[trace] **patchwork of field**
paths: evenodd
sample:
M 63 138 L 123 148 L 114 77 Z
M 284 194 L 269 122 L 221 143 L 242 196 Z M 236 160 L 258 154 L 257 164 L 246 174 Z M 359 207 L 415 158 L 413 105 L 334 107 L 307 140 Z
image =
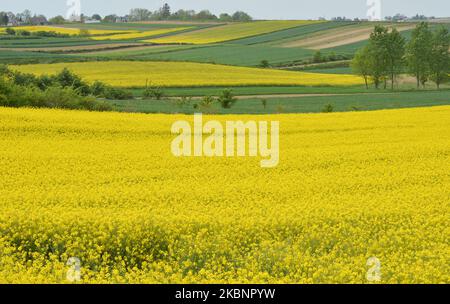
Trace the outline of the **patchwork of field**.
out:
M 149 48 L 142 50 L 131 49 L 123 50 L 118 50 L 106 53 L 102 52 L 97 52 L 86 55 L 89 56 L 97 56 L 120 60 L 129 60 L 176 61 L 183 61 L 198 62 L 245 66 L 259 66 L 263 60 L 266 60 L 272 65 L 282 64 L 288 62 L 292 62 L 312 57 L 314 52 L 310 50 L 274 47 L 269 45 L 252 45 L 220 44 L 214 44 L 205 46 L 177 45 L 172 45 L 171 47 L 163 46 L 159 49 Z
M 299 47 L 317 50 L 330 48 L 354 43 L 362 41 L 368 40 L 373 29 L 374 24 L 359 24 L 351 26 L 340 27 L 322 32 L 319 32 L 313 35 L 301 39 L 288 42 L 282 45 L 285 47 Z M 417 25 L 413 24 L 401 24 L 394 27 L 400 31 L 404 31 L 412 29 Z
M 214 86 L 240 86 L 263 85 L 297 85 L 308 86 L 331 85 L 339 86 L 363 84 L 363 80 L 359 77 L 351 75 L 339 75 L 297 72 L 218 65 L 186 62 L 163 62 L 109 61 L 107 62 L 86 62 L 10 66 L 15 70 L 38 75 L 47 74 L 54 74 L 60 72 L 63 68 L 67 68 L 89 81 L 98 80 L 119 87 L 144 87 L 147 82 L 164 87 Z
M 179 120 L 192 121 L 192 117 L 181 115 L 153 115 L 0 108 L 0 182 L 0 236 L 0 283 L 65 283 L 68 259 L 75 256 L 81 260 L 81 283 L 366 283 L 367 259 L 377 257 L 382 265 L 382 283 L 450 283 L 448 229 L 450 225 L 448 197 L 450 186 L 448 167 L 450 160 L 450 106 L 442 107 L 356 113 L 258 116 L 203 116 L 205 120 L 276 120 L 280 121 L 280 165 L 268 171 L 259 166 L 260 158 L 176 158 L 170 153 L 172 123 Z
M 339 22 L 327 21 L 327 22 L 305 25 L 297 27 L 279 31 L 271 33 L 264 34 L 252 37 L 232 41 L 233 44 L 237 44 L 252 45 L 259 44 L 277 46 L 281 46 L 286 43 L 291 41 L 298 40 L 302 38 L 321 33 L 325 33 L 326 31 L 335 29 L 340 28 L 344 28 L 350 25 L 354 25 L 359 23 L 351 22 Z
M 303 25 L 321 23 L 321 21 L 260 21 L 256 22 L 242 23 L 224 25 L 206 29 L 199 30 L 187 33 L 145 41 L 145 42 L 164 43 L 196 44 L 207 44 L 228 41 L 278 31 Z
M 150 37 L 154 36 L 158 36 L 171 33 L 183 31 L 192 28 L 186 27 L 180 27 L 176 28 L 167 28 L 157 29 L 149 31 L 131 33 L 117 34 L 113 35 L 103 36 L 92 37 L 91 39 L 96 40 L 122 40 L 137 39 Z

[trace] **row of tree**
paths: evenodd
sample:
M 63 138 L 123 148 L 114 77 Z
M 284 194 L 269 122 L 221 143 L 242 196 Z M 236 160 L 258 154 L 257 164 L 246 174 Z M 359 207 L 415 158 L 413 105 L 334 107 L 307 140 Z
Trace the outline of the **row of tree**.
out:
M 37 25 L 43 24 L 47 22 L 47 18 L 43 15 L 38 15 L 34 14 L 34 16 L 30 10 L 25 10 L 25 11 L 21 13 L 15 14 L 11 12 L 0 12 L 0 26 L 5 26 L 9 24 L 18 25 L 18 24 Z
M 118 20 L 126 22 L 170 20 L 183 21 L 206 21 L 239 22 L 247 22 L 252 20 L 252 17 L 248 14 L 239 10 L 233 14 L 223 13 L 218 16 L 207 10 L 202 10 L 198 12 L 191 10 L 184 10 L 182 9 L 172 13 L 170 6 L 166 2 L 159 10 L 153 11 L 143 8 L 136 8 L 131 10 L 128 16 L 119 16 L 114 14 L 105 16 L 103 17 L 98 14 L 94 14 L 90 17 L 81 14 L 80 18 L 83 23 L 86 20 L 93 20 L 107 22 L 117 22 Z M 56 16 L 48 20 L 44 15 L 32 15 L 32 11 L 26 10 L 22 13 L 15 14 L 11 12 L 0 12 L 0 26 L 5 26 L 9 24 L 16 25 L 37 25 L 49 23 L 54 24 L 62 24 L 68 21 L 62 16 Z
M 215 15 L 208 10 L 202 10 L 198 12 L 191 10 L 184 10 L 182 9 L 172 13 L 170 6 L 166 2 L 159 10 L 155 11 L 151 11 L 147 9 L 143 8 L 137 8 L 131 9 L 128 17 L 130 21 L 140 21 L 163 20 L 173 20 L 190 21 L 199 20 L 203 21 L 207 20 L 216 21 L 233 22 L 231 21 L 244 22 L 251 21 L 252 17 L 248 14 L 242 11 L 238 11 L 231 15 L 226 13 L 223 13 L 218 16 Z
M 414 76 L 417 81 L 417 87 L 424 86 L 430 80 L 436 83 L 437 87 L 449 80 L 450 66 L 450 58 L 449 54 L 450 40 L 449 31 L 444 26 L 432 31 L 428 23 L 422 22 L 416 26 L 412 33 L 410 41 L 407 41 L 394 27 L 391 31 L 386 27 L 377 25 L 370 37 L 368 45 L 361 49 L 356 53 L 352 63 L 353 70 L 364 78 L 367 89 L 371 80 L 377 89 L 384 83 L 385 89 L 389 80 L 391 84 L 391 89 L 394 89 L 394 85 L 399 75 L 404 73 L 408 73 Z

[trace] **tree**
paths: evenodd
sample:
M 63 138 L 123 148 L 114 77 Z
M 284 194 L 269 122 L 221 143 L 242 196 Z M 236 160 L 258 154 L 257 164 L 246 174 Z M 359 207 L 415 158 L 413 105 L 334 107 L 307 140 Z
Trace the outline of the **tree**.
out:
M 416 26 L 412 33 L 411 39 L 407 46 L 406 59 L 408 68 L 410 73 L 416 77 L 417 82 L 417 86 L 419 89 L 421 82 L 424 86 L 429 77 L 430 71 L 430 62 L 432 50 L 432 34 L 427 23 L 423 22 Z
M 185 10 L 181 9 L 179 10 L 170 16 L 170 19 L 175 20 L 185 20 L 183 21 L 189 20 L 193 20 L 196 14 L 194 10 Z
M 441 84 L 446 82 L 449 80 L 450 62 L 449 50 L 450 44 L 450 40 L 449 31 L 445 27 L 441 27 L 433 34 L 432 41 L 432 46 L 430 60 L 430 69 L 431 79 L 436 83 L 438 90 Z
M 112 14 L 114 15 L 109 15 L 105 16 L 103 20 L 104 22 L 108 22 L 115 23 L 117 18 L 117 15 L 116 15 Z
M 32 13 L 29 9 L 25 10 L 21 13 L 22 19 L 23 22 L 27 24 L 30 24 L 31 23 Z
M 387 49 L 386 47 L 388 34 L 388 30 L 385 26 L 376 25 L 374 31 L 370 36 L 368 47 L 369 55 L 371 59 L 371 65 L 370 63 L 371 71 L 371 77 L 373 80 L 376 88 L 378 89 L 382 81 L 385 81 L 385 85 L 386 87 L 387 71 Z
M 324 60 L 323 59 L 322 55 L 320 51 L 319 51 L 315 52 L 315 53 L 313 57 L 313 63 L 320 63 Z
M 130 16 L 131 21 L 145 21 L 149 20 L 152 14 L 149 10 L 140 8 L 134 8 L 136 9 L 131 9 L 129 14 Z
M 270 64 L 268 60 L 263 60 L 261 61 L 259 66 L 262 68 L 269 68 L 270 66 Z
M 387 34 L 384 47 L 386 48 L 386 65 L 388 74 L 391 81 L 391 89 L 394 90 L 394 83 L 397 76 L 402 72 L 403 68 L 403 63 L 405 52 L 405 40 L 401 34 L 394 28 L 391 33 Z
M 98 14 L 93 14 L 91 18 L 93 20 L 101 21 L 102 19 L 102 17 Z
M 231 17 L 230 15 L 226 13 L 222 13 L 221 15 L 220 13 L 219 20 L 225 22 L 229 22 L 233 21 L 232 15 Z
M 224 90 L 221 95 L 221 96 L 218 97 L 218 102 L 221 104 L 222 108 L 227 109 L 231 108 L 237 101 L 237 100 L 232 93 L 232 91 L 230 90 Z
M 322 109 L 322 113 L 332 113 L 334 110 L 334 106 L 331 104 L 326 104 Z
M 232 15 L 232 19 L 233 21 L 244 22 L 248 22 L 252 20 L 252 17 L 246 13 L 242 11 L 237 11 Z
M 4 25 L 4 26 L 8 25 L 9 19 L 9 18 L 6 12 L 0 12 L 0 25 Z
M 365 81 L 366 89 L 368 89 L 368 79 L 370 75 L 372 70 L 372 66 L 371 65 L 372 63 L 370 55 L 369 47 L 367 46 L 357 51 L 353 60 L 352 61 L 351 66 L 355 74 L 359 75 L 363 77 Z
M 167 20 L 171 15 L 171 10 L 169 4 L 165 3 L 161 9 L 160 8 L 160 13 L 161 17 L 163 20 Z
M 216 16 L 209 11 L 207 10 L 203 10 L 196 14 L 196 19 L 201 20 L 216 20 L 217 18 L 217 16 Z
M 52 18 L 50 18 L 49 22 L 52 24 L 63 24 L 65 22 L 65 18 L 60 15 L 58 16 L 56 16 Z

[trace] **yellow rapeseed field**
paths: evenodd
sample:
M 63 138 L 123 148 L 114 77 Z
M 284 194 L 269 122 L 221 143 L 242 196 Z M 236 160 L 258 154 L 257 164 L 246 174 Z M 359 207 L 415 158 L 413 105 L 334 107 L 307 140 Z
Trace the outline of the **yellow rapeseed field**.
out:
M 33 32 L 45 31 L 46 32 L 54 32 L 60 34 L 77 35 L 81 32 L 79 28 L 69 28 L 53 26 L 18 26 L 11 29 Z M 87 29 L 88 33 L 92 35 L 118 34 L 121 33 L 123 34 L 128 33 L 132 33 L 136 31 L 124 30 L 105 30 L 91 29 Z M 5 31 L 7 29 L 3 27 L 1 30 Z
M 191 32 L 148 40 L 144 42 L 165 43 L 175 43 L 198 44 L 207 44 L 239 39 L 247 37 L 259 35 L 299 26 L 325 22 L 323 21 L 313 21 L 291 20 L 289 21 L 261 21 L 244 23 L 230 24 L 219 26 L 212 28 L 203 29 Z
M 11 66 L 12 69 L 27 73 L 42 74 L 53 74 L 59 72 L 66 67 L 90 82 L 97 80 L 119 87 L 144 87 L 148 80 L 155 84 L 166 87 L 218 86 L 274 85 L 303 85 L 308 86 L 331 85 L 350 85 L 363 84 L 362 78 L 352 75 L 323 74 L 240 67 L 200 63 L 182 62 L 148 62 L 126 61 L 109 61 L 107 62 L 90 62 L 22 65 L 18 66 Z
M 100 36 L 92 37 L 93 40 L 118 40 L 135 39 L 148 37 L 161 35 L 176 32 L 186 30 L 190 28 L 188 27 L 180 27 L 176 28 L 164 28 L 141 32 L 136 32 L 121 34 L 110 35 L 104 36 Z
M 368 259 L 375 256 L 381 262 L 381 283 L 450 283 L 450 203 L 450 106 L 371 112 L 258 116 L 205 116 L 203 120 L 280 120 L 280 165 L 272 169 L 261 169 L 258 158 L 176 158 L 170 153 L 172 123 L 179 119 L 192 120 L 192 116 L 101 113 L 74 111 L 0 108 L 0 283 L 64 283 L 76 277 L 67 262 L 78 258 L 81 283 L 367 283 Z

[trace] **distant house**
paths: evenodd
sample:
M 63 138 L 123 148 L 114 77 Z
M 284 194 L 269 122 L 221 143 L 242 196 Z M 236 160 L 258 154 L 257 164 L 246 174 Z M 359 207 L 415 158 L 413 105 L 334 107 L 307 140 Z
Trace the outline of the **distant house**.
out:
M 99 20 L 92 19 L 88 19 L 83 22 L 89 24 L 101 23 L 101 21 Z
M 20 23 L 16 20 L 9 20 L 8 24 L 6 25 L 10 27 L 11 26 L 18 26 L 19 24 Z
M 125 23 L 129 22 L 129 18 L 128 16 L 120 17 L 121 16 L 117 17 L 115 22 L 118 23 Z
M 35 16 L 31 17 L 30 22 L 31 24 L 36 25 L 47 25 L 49 24 L 46 17 L 42 15 L 37 15 L 39 16 Z
M 12 12 L 8 12 L 7 14 L 8 18 L 8 22 L 7 26 L 18 26 L 20 23 L 20 21 Z

